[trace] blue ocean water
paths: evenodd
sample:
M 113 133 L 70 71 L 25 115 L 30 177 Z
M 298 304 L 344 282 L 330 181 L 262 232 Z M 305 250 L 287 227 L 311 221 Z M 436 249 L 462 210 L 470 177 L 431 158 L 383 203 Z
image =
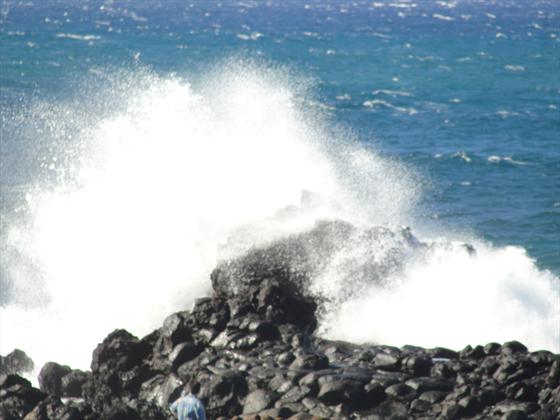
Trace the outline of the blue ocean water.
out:
M 15 300 L 18 288 L 12 275 L 56 275 L 60 267 L 52 262 L 55 245 L 44 240 L 44 219 L 25 219 L 39 208 L 65 215 L 76 213 L 64 198 L 52 201 L 48 209 L 38 197 L 37 186 L 57 192 L 78 181 L 75 170 L 90 156 L 104 155 L 104 151 L 88 143 L 93 128 L 109 131 L 122 140 L 128 130 L 138 135 L 155 127 L 162 132 L 151 137 L 161 139 L 161 148 L 167 147 L 165 127 L 183 129 L 180 121 L 163 116 L 152 125 L 146 123 L 160 107 L 174 113 L 174 91 L 194 100 L 185 85 L 192 82 L 194 93 L 221 90 L 210 84 L 231 69 L 239 69 L 289 81 L 263 90 L 283 104 L 285 86 L 295 107 L 304 109 L 302 121 L 320 120 L 320 136 L 347 136 L 392 166 L 403 168 L 414 185 L 412 215 L 428 231 L 446 230 L 448 238 L 477 238 L 500 250 L 513 245 L 526 252 L 539 270 L 555 278 L 560 272 L 560 8 L 556 0 L 467 0 L 445 1 L 384 0 L 280 1 L 201 1 L 149 0 L 21 1 L 3 0 L 0 12 L 0 107 L 2 115 L 0 180 L 4 255 L 1 269 L 4 306 Z M 152 190 L 148 174 L 140 186 L 120 174 L 113 185 L 123 185 L 102 210 L 129 209 L 119 200 L 145 187 L 147 200 L 167 200 L 162 184 Z M 142 171 L 168 171 L 171 178 L 183 170 L 172 171 L 176 161 L 148 163 L 158 152 L 144 150 L 143 139 L 122 147 L 130 161 L 146 156 Z M 77 240 L 69 257 L 87 265 L 79 251 L 95 257 L 100 247 L 90 247 Z M 398 197 L 404 190 L 396 175 L 387 173 L 385 196 Z M 258 126 L 258 137 L 284 135 L 282 121 Z M 13 234 L 13 225 L 38 231 L 29 237 Z M 211 132 L 205 116 L 194 113 L 202 122 L 195 134 Z M 400 217 L 389 207 L 383 218 L 401 223 Z M 151 256 L 143 250 L 125 261 L 140 261 Z M 290 172 L 290 155 L 278 149 L 278 160 L 286 156 L 285 171 Z M 145 92 L 150 92 L 148 103 L 140 106 L 134 101 Z M 259 84 L 260 76 L 248 77 L 247 90 Z M 193 115 L 190 108 L 177 114 L 182 122 Z M 248 107 L 234 112 L 257 114 L 263 110 Z M 286 117 L 290 128 L 290 106 L 278 114 Z M 29 269 L 29 259 L 43 262 Z M 241 179 L 250 183 L 259 173 Z M 138 167 L 127 167 L 132 174 Z

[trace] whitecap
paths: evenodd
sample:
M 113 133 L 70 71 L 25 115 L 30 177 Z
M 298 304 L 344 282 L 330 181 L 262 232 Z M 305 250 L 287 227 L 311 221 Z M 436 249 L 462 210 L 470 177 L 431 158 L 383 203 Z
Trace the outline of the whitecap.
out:
M 386 39 L 392 39 L 392 37 L 388 35 L 377 32 L 373 32 L 372 35 L 379 38 Z
M 83 35 L 68 33 L 60 33 L 55 35 L 58 38 L 63 38 L 76 40 L 87 41 L 99 40 L 102 37 L 95 35 Z
M 457 158 L 459 158 L 468 163 L 470 163 L 472 160 L 468 155 L 467 153 L 463 151 L 460 151 L 453 154 L 452 157 Z
M 527 162 L 520 161 L 516 160 L 509 156 L 503 156 L 505 157 L 494 155 L 490 155 L 487 160 L 491 163 L 498 164 L 504 162 L 515 165 L 527 165 Z
M 377 89 L 372 92 L 372 94 L 377 95 L 385 95 L 395 97 L 399 96 L 408 97 L 412 96 L 411 92 L 397 90 L 383 89 Z
M 520 115 L 519 113 L 505 110 L 500 110 L 496 112 L 497 115 L 503 118 L 513 117 L 517 116 L 521 116 Z
M 417 7 L 418 6 L 414 3 L 389 3 L 388 6 L 391 7 L 399 9 L 409 9 Z
M 436 4 L 441 7 L 451 9 L 455 8 L 457 6 L 457 2 L 455 1 L 450 2 L 442 1 L 436 1 Z
M 446 21 L 454 21 L 455 19 L 454 17 L 438 14 L 434 14 L 431 16 L 435 19 Z
M 388 108 L 401 113 L 405 113 L 412 116 L 417 114 L 419 112 L 414 108 L 409 108 L 396 106 L 386 101 L 382 100 L 375 99 L 373 100 L 368 100 L 363 102 L 362 106 L 369 108 L 376 108 L 380 106 L 383 107 Z
M 523 72 L 527 69 L 523 66 L 519 65 L 509 65 L 509 64 L 505 66 L 504 65 L 504 69 L 514 72 Z
M 262 33 L 258 32 L 252 32 L 254 33 L 246 34 L 237 34 L 237 38 L 238 38 L 245 41 L 255 41 L 262 37 L 263 35 Z

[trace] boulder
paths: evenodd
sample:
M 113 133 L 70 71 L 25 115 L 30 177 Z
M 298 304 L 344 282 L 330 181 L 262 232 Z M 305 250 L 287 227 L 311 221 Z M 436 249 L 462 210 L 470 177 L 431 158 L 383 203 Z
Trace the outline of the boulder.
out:
M 39 386 L 42 391 L 52 395 L 58 396 L 62 396 L 61 389 L 62 378 L 66 375 L 71 372 L 71 368 L 65 365 L 61 365 L 55 362 L 47 362 L 41 369 L 38 378 Z
M 5 419 L 22 419 L 38 404 L 47 397 L 47 394 L 31 386 L 29 381 L 15 374 L 0 374 L 0 418 Z
M 5 356 L 0 356 L 0 374 L 17 374 L 28 373 L 32 371 L 34 367 L 34 363 L 32 359 L 23 351 L 15 348 L 12 352 Z
M 258 413 L 273 406 L 274 402 L 278 399 L 278 395 L 272 392 L 265 390 L 261 389 L 257 389 L 246 396 L 243 408 L 243 414 Z
M 80 370 L 72 370 L 61 378 L 60 387 L 60 393 L 62 397 L 82 398 L 82 389 L 84 385 L 89 379 L 91 376 L 91 372 L 84 372 Z

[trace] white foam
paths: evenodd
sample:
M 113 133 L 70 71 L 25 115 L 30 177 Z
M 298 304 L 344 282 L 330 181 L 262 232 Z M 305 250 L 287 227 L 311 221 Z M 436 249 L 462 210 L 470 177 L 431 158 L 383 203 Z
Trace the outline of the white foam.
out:
M 372 285 L 358 296 L 332 308 L 323 325 L 324 334 L 332 338 L 361 342 L 373 342 L 399 346 L 410 344 L 431 347 L 444 345 L 459 350 L 467 345 L 482 344 L 495 341 L 502 342 L 515 339 L 520 340 L 533 350 L 544 349 L 560 352 L 560 326 L 559 279 L 546 271 L 539 271 L 522 249 L 514 247 L 493 248 L 483 244 L 477 244 L 474 256 L 462 246 L 437 247 L 408 265 L 384 287 Z
M 398 112 L 407 114 L 412 116 L 418 114 L 418 110 L 414 108 L 410 107 L 411 108 L 395 106 L 387 101 L 376 99 L 364 101 L 362 105 L 367 108 L 372 108 L 374 109 L 380 107 L 388 108 Z
M 258 32 L 253 32 L 249 34 L 237 34 L 237 38 L 238 38 L 245 41 L 256 41 L 263 36 L 263 34 Z
M 472 160 L 470 156 L 465 152 L 464 151 L 460 151 L 453 154 L 452 157 L 457 158 L 459 158 L 464 161 L 468 163 L 470 163 Z
M 409 97 L 413 95 L 410 92 L 404 91 L 385 89 L 377 89 L 372 92 L 372 94 L 377 95 L 385 95 L 394 97 L 401 96 Z
M 527 162 L 512 159 L 514 158 L 507 156 L 502 157 L 502 156 L 491 155 L 493 156 L 489 156 L 487 160 L 492 163 L 498 164 L 504 162 L 515 165 L 527 165 Z
M 434 14 L 431 16 L 435 19 L 446 21 L 453 21 L 456 19 L 450 16 L 439 14 Z
M 63 38 L 75 40 L 88 41 L 98 40 L 102 38 L 101 37 L 96 35 L 83 35 L 68 33 L 60 33 L 55 36 L 58 38 Z
M 338 204 L 316 210 L 300 224 L 274 227 L 274 235 L 311 224 L 315 218 L 347 215 L 346 219 L 385 223 L 389 218 L 402 221 L 418 194 L 399 166 L 351 146 L 351 140 L 341 133 L 340 147 L 334 139 L 330 142 L 317 113 L 312 117 L 301 107 L 305 81 L 298 80 L 293 84 L 282 73 L 228 61 L 223 70 L 212 72 L 194 88 L 185 80 L 175 77 L 160 78 L 149 74 L 100 74 L 115 79 L 107 89 L 88 95 L 88 101 L 100 105 L 90 111 L 77 104 L 39 106 L 28 122 L 43 119 L 54 150 L 60 142 L 60 155 L 44 159 L 46 171 L 56 180 L 54 187 L 40 183 L 26 191 L 29 218 L 13 220 L 2 252 L 12 284 L 10 305 L 0 309 L 1 328 L 0 353 L 4 354 L 16 347 L 23 348 L 40 366 L 49 359 L 87 369 L 93 348 L 113 329 L 122 327 L 139 336 L 152 331 L 172 311 L 189 308 L 194 299 L 210 292 L 209 274 L 216 264 L 218 245 L 241 226 L 264 220 L 286 206 L 298 204 L 302 191 L 310 190 Z M 57 136 L 70 131 L 78 133 L 71 143 L 57 141 Z M 376 203 L 366 208 L 358 204 L 367 200 Z M 64 124 L 74 124 L 72 131 Z
M 504 68 L 509 71 L 514 72 L 523 72 L 527 69 L 523 66 L 519 65 L 506 65 Z
M 190 307 L 194 298 L 210 292 L 209 274 L 216 262 L 218 249 L 231 234 L 241 229 L 253 229 L 250 244 L 307 228 L 318 218 L 342 218 L 359 226 L 408 225 L 422 232 L 423 223 L 413 218 L 422 183 L 408 167 L 357 146 L 345 129 L 329 127 L 328 120 L 310 102 L 306 82 L 276 70 L 228 61 L 192 84 L 178 77 L 158 77 L 144 72 L 107 74 L 98 69 L 98 78 L 109 81 L 105 89 L 93 89 L 88 99 L 91 109 L 80 103 L 47 104 L 23 117 L 34 124 L 44 121 L 43 139 L 52 143 L 53 156 L 40 156 L 51 179 L 22 191 L 27 200 L 26 218 L 20 212 L 10 225 L 2 251 L 3 261 L 12 281 L 9 304 L 0 309 L 0 354 L 5 354 L 18 347 L 26 351 L 40 367 L 48 359 L 87 369 L 94 346 L 115 328 L 124 328 L 140 336 L 159 326 L 169 313 Z M 368 287 L 360 297 L 345 302 L 340 308 L 332 308 L 322 325 L 330 336 L 344 339 L 452 346 L 515 338 L 531 345 L 554 349 L 558 319 L 551 273 L 540 271 L 519 248 L 496 248 L 480 245 L 476 257 L 469 257 L 460 249 L 437 249 L 409 260 L 387 280 L 394 285 L 387 289 Z M 312 191 L 322 198 L 321 204 L 290 223 L 266 223 L 278 210 L 298 204 L 304 190 Z M 329 294 L 341 293 L 333 273 L 355 256 L 357 270 L 366 257 L 376 255 L 376 249 L 360 249 L 358 244 L 347 257 L 331 262 Z M 72 140 L 60 141 L 59 137 L 74 132 Z M 467 161 L 465 153 L 456 154 Z

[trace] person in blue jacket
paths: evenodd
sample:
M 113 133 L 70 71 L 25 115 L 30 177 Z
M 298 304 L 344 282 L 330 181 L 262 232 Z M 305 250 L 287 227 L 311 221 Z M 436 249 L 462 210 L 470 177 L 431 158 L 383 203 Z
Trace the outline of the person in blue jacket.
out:
M 195 395 L 199 392 L 199 384 L 195 383 L 196 384 L 189 384 L 182 393 L 181 397 L 171 404 L 170 409 L 174 416 L 178 418 L 178 420 L 206 420 L 205 410 L 203 404 Z

